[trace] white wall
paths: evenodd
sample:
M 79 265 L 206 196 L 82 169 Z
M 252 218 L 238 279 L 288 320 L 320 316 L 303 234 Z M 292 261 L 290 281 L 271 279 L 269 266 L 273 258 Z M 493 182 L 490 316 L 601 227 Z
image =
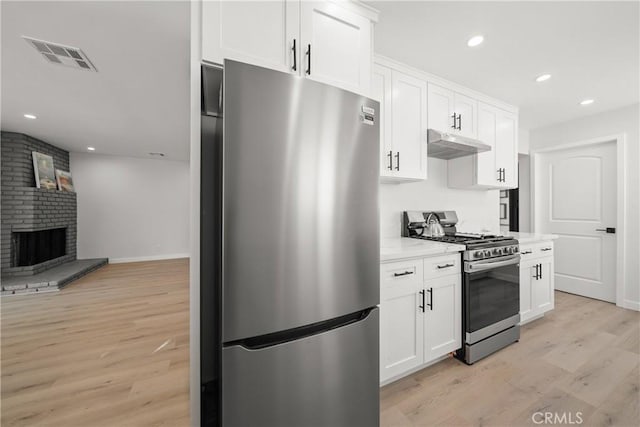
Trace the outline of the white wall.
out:
M 189 256 L 189 162 L 184 162 L 111 156 L 94 153 L 72 153 L 70 155 L 71 170 L 77 194 L 78 206 L 78 258 L 108 257 L 112 262 L 171 258 Z
M 628 306 L 640 309 L 640 172 L 640 103 L 631 106 L 558 124 L 543 128 L 532 130 L 530 141 L 532 153 L 537 149 L 598 138 L 622 133 L 626 134 L 627 153 L 625 158 L 627 171 L 626 211 L 626 230 L 625 234 L 627 238 L 626 253 L 626 288 L 625 299 Z
M 382 238 L 397 237 L 401 236 L 402 220 L 402 212 L 406 210 L 420 210 L 424 211 L 443 210 L 454 210 L 458 213 L 459 221 L 458 230 L 472 232 L 484 231 L 494 233 L 499 233 L 499 194 L 498 190 L 484 191 L 447 189 L 447 161 L 433 158 L 428 158 L 428 180 L 422 182 L 397 184 L 380 184 L 380 222 Z
M 529 154 L 530 148 L 530 132 L 529 130 L 520 128 L 519 130 L 518 137 L 518 152 L 522 154 Z

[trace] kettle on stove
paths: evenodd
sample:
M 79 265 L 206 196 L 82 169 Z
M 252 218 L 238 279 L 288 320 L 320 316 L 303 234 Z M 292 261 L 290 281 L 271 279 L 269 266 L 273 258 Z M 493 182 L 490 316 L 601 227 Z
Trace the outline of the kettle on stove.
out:
M 431 237 L 443 237 L 445 234 L 439 218 L 435 213 L 429 213 L 426 220 L 426 224 L 424 232 L 426 236 Z

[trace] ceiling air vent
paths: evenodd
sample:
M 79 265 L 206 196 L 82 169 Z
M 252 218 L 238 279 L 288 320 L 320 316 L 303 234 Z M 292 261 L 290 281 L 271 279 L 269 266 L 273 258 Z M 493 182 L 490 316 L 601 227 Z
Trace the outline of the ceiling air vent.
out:
M 48 62 L 84 70 L 97 72 L 98 71 L 81 49 L 73 47 L 45 41 L 23 36 L 24 39 L 42 55 Z

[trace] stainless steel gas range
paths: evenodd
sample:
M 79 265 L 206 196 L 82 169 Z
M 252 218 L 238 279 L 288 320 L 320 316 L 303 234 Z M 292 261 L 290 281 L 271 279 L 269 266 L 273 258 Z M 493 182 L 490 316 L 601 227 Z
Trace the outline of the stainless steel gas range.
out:
M 504 347 L 519 340 L 520 334 L 519 264 L 520 260 L 518 241 L 511 237 L 457 232 L 456 226 L 458 219 L 455 211 L 425 212 L 409 211 L 403 213 L 403 236 L 413 238 L 465 245 L 466 249 L 462 254 L 463 298 L 462 347 L 455 356 L 469 365 Z M 433 223 L 435 218 L 441 224 L 441 229 L 428 225 L 427 221 Z

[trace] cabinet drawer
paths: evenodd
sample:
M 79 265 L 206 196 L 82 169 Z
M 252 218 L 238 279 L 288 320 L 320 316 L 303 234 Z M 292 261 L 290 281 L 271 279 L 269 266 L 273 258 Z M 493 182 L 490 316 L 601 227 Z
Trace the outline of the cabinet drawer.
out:
M 434 257 L 424 259 L 424 276 L 425 280 L 456 274 L 458 276 L 461 272 L 461 257 L 459 253 L 452 254 Z
M 391 286 L 403 284 L 410 282 L 415 282 L 422 283 L 423 277 L 423 266 L 422 259 L 420 259 L 381 264 L 381 286 Z
M 549 257 L 553 256 L 553 242 L 548 242 L 527 244 L 525 245 L 520 245 L 520 250 L 521 260 L 535 259 L 542 257 Z

